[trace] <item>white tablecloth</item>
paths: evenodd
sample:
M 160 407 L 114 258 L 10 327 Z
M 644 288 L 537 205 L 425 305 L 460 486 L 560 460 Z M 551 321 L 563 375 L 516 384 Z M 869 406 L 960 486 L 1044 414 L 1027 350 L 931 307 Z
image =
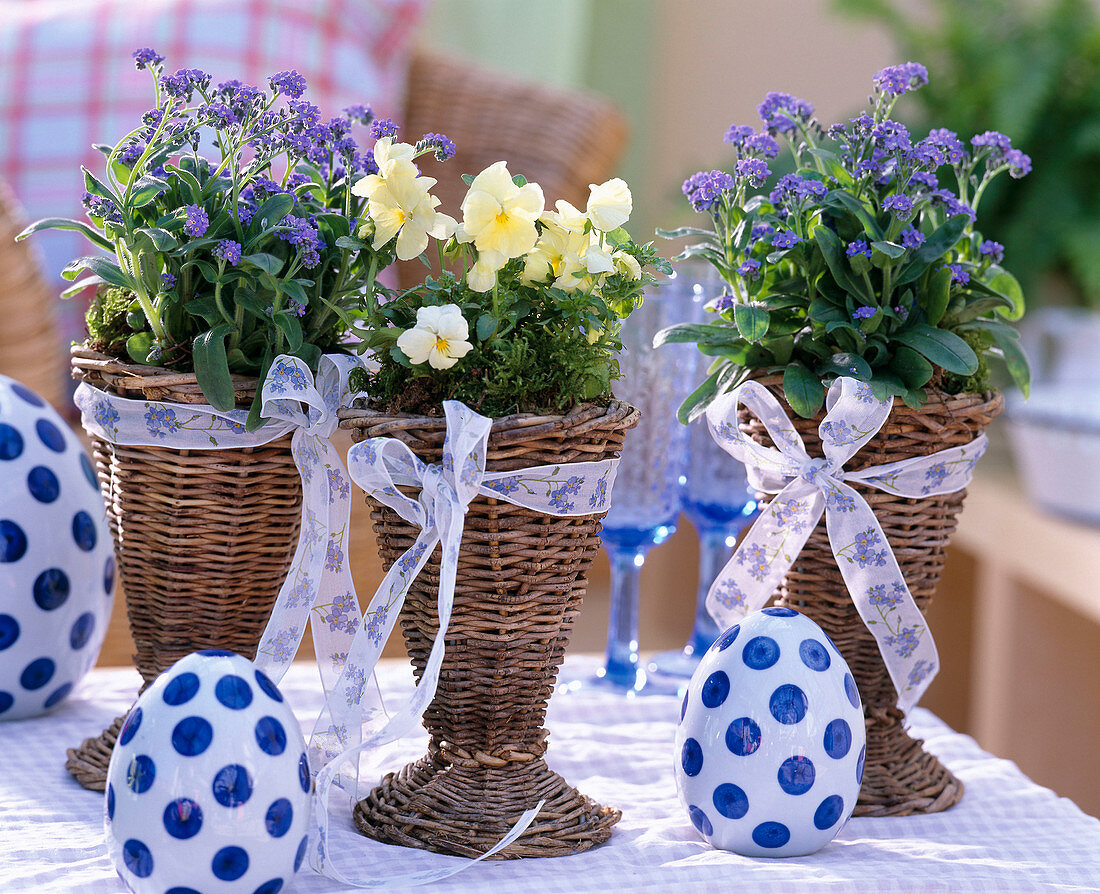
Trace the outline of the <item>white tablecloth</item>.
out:
M 483 862 L 433 887 L 438 891 L 515 892 L 712 891 L 739 888 L 749 891 L 953 892 L 1100 891 L 1100 821 L 1028 779 L 1011 763 L 984 753 L 971 738 L 954 733 L 930 713 L 917 709 L 912 727 L 967 785 L 963 802 L 945 813 L 910 818 L 852 819 L 832 844 L 809 858 L 751 859 L 713 850 L 699 839 L 677 801 L 672 774 L 672 743 L 679 702 L 667 697 L 628 700 L 612 694 L 558 694 L 550 705 L 548 762 L 588 796 L 623 809 L 623 818 L 608 844 L 579 855 L 551 859 Z M 56 712 L 40 719 L 0 724 L 0 891 L 73 892 L 120 892 L 125 890 L 105 853 L 102 828 L 102 796 L 80 789 L 64 770 L 65 749 L 94 734 L 130 705 L 139 681 L 133 670 L 94 671 Z M 347 831 L 337 839 L 348 863 L 377 875 L 447 865 L 455 858 L 378 844 Z M 295 664 L 282 685 L 308 733 L 307 721 L 318 709 L 320 685 L 314 668 Z M 412 686 L 411 672 L 404 663 L 385 662 L 378 675 L 383 694 L 394 699 Z M 336 892 L 346 888 L 303 869 L 290 887 L 293 892 Z M 388 758 L 387 770 L 421 754 L 426 735 L 405 740 Z M 576 676 L 595 667 L 593 660 L 571 657 L 562 676 Z M 1058 731 L 1032 731 L 1055 737 Z

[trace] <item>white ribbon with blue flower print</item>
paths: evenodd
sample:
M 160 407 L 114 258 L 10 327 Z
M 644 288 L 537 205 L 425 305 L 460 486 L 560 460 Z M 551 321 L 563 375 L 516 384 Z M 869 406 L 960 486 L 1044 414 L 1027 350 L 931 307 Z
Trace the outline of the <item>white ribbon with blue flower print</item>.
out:
M 710 588 L 706 608 L 723 629 L 763 606 L 782 580 L 824 512 L 831 549 L 855 607 L 875 639 L 898 695 L 898 706 L 906 712 L 917 703 L 940 666 L 935 644 L 873 511 L 861 494 L 844 482 L 855 482 L 903 497 L 916 499 L 955 492 L 969 485 L 974 467 L 989 443 L 983 433 L 967 444 L 931 454 L 855 471 L 844 471 L 843 465 L 874 437 L 889 417 L 893 401 L 876 399 L 868 385 L 846 376 L 833 382 L 826 399 L 827 413 L 819 428 L 824 458 L 810 458 L 802 440 L 775 397 L 763 385 L 749 380 L 717 400 L 706 411 L 711 434 L 720 446 L 747 467 L 750 483 L 760 491 L 775 494 Z M 737 410 L 742 404 L 763 423 L 777 449 L 762 446 L 738 428 Z
M 316 379 L 304 360 L 281 354 L 274 361 L 261 388 L 261 407 L 266 423 L 251 433 L 245 429 L 247 410 L 218 411 L 209 406 L 120 398 L 82 382 L 74 397 L 87 431 L 113 444 L 165 446 L 174 449 L 237 449 L 266 445 L 292 432 L 291 451 L 302 481 L 303 498 L 300 534 L 288 576 L 280 591 L 258 649 L 255 663 L 276 680 L 281 679 L 296 653 L 311 610 L 315 615 L 312 631 L 323 687 L 329 693 L 362 617 L 346 559 L 351 503 L 350 486 L 345 468 L 330 439 L 338 423 L 336 412 L 348 396 L 348 378 L 351 370 L 363 364 L 360 359 L 344 355 L 326 355 L 321 358 Z
M 510 472 L 486 472 L 485 465 L 491 420 L 452 400 L 443 404 L 447 423 L 442 464 L 424 464 L 401 440 L 375 437 L 354 445 L 347 456 L 351 477 L 369 497 L 387 505 L 420 531 L 413 545 L 391 566 L 367 608 L 339 678 L 320 715 L 310 743 L 310 764 L 317 769 L 313 838 L 317 842 L 310 855 L 312 868 L 345 883 L 374 888 L 420 885 L 450 876 L 499 851 L 517 838 L 538 815 L 542 801 L 517 818 L 516 826 L 488 852 L 473 860 L 460 859 L 448 868 L 363 880 L 348 879 L 333 863 L 328 852 L 329 800 L 333 786 L 355 797 L 358 755 L 397 740 L 413 729 L 434 697 L 444 653 L 444 643 L 452 611 L 464 517 L 470 502 L 479 494 L 555 516 L 582 516 L 606 511 L 619 460 L 536 466 Z M 436 545 L 441 544 L 440 576 L 437 604 L 439 627 L 423 671 L 411 698 L 389 719 L 377 705 L 367 704 L 366 684 L 393 629 L 410 586 L 430 558 Z M 420 489 L 416 499 L 401 493 L 402 487 Z

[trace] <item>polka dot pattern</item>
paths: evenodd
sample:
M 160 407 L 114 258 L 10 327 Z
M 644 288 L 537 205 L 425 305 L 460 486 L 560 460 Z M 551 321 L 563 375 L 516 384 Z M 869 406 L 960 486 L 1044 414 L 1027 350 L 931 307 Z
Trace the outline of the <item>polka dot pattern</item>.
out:
M 106 631 L 114 589 L 103 590 L 105 563 L 113 557 L 113 546 L 93 465 L 69 426 L 43 398 L 8 377 L 0 376 L 0 523 L 0 592 L 4 597 L 0 610 L 0 693 L 0 721 L 29 718 L 57 708 L 67 698 L 94 662 Z
M 43 466 L 36 466 L 30 470 L 27 476 L 27 488 L 32 498 L 41 503 L 49 504 L 55 501 L 60 494 L 60 484 L 55 474 L 49 469 Z
M 163 823 L 168 834 L 177 839 L 189 839 L 198 834 L 202 827 L 203 815 L 202 809 L 198 803 L 188 798 L 178 798 L 168 803 L 163 814 Z
M 25 532 L 20 526 L 10 519 L 0 519 L 0 562 L 11 563 L 19 561 L 25 553 L 27 548 L 27 540 Z
M 213 795 L 216 801 L 224 807 L 236 807 L 247 802 L 252 795 L 253 787 L 253 782 L 246 768 L 239 764 L 232 764 L 224 767 L 215 775 L 212 787 Z
M 681 752 L 681 765 L 686 775 L 690 776 L 694 776 L 698 775 L 702 768 L 703 762 L 703 754 L 702 749 L 697 740 L 689 737 L 684 743 Z
M 234 881 L 243 876 L 248 869 L 250 861 L 247 853 L 243 848 L 236 846 L 227 846 L 219 850 L 215 855 L 211 864 L 211 869 L 215 877 L 223 881 Z
M 803 663 L 812 670 L 823 672 L 829 668 L 831 660 L 827 650 L 823 644 L 812 638 L 808 638 L 802 641 L 799 646 L 799 654 Z
M 38 575 L 33 586 L 34 601 L 42 610 L 51 611 L 60 607 L 68 599 L 70 592 L 70 584 L 68 576 L 59 568 L 48 568 Z
M 194 672 L 184 672 L 169 679 L 163 691 L 162 698 L 165 703 L 174 706 L 183 705 L 192 699 L 199 690 L 200 683 L 199 678 Z
M 763 670 L 771 667 L 778 661 L 780 653 L 778 645 L 775 640 L 767 636 L 757 636 L 747 642 L 742 653 L 742 658 L 746 666 L 755 670 Z
M 38 420 L 35 424 L 35 430 L 41 442 L 50 450 L 56 453 L 63 453 L 66 447 L 66 442 L 60 428 L 48 419 L 43 418 Z
M 253 698 L 251 688 L 244 679 L 236 675 L 225 675 L 215 685 L 215 693 L 218 701 L 223 705 L 231 709 L 238 710 L 248 707 L 251 703 Z
M 709 708 L 716 708 L 724 702 L 729 693 L 730 687 L 730 681 L 728 675 L 723 671 L 719 670 L 711 674 L 704 683 L 701 692 L 701 699 L 704 705 Z
M 306 856 L 311 782 L 303 737 L 293 714 L 273 682 L 248 659 L 231 653 L 195 654 L 187 656 L 159 677 L 140 697 L 122 729 L 109 767 L 106 809 L 108 851 L 123 880 L 135 890 L 156 893 L 219 890 L 272 894 L 283 890 Z M 127 858 L 129 841 L 138 841 L 145 849 L 141 859 Z M 150 867 L 147 877 L 137 874 L 145 866 Z
M 287 739 L 283 725 L 275 717 L 265 716 L 258 721 L 255 727 L 255 738 L 261 749 L 268 754 L 273 755 L 282 754 L 286 747 Z
M 702 659 L 688 687 L 677 732 L 675 776 L 680 797 L 691 825 L 713 846 L 749 856 L 792 856 L 810 854 L 826 845 L 845 824 L 857 799 L 865 744 L 865 731 L 858 696 L 844 658 L 812 620 L 783 605 L 751 614 L 720 637 Z
M 808 705 L 805 693 L 797 686 L 793 684 L 784 684 L 773 692 L 769 702 L 769 711 L 778 722 L 789 725 L 799 723 L 805 716 Z
M 812 761 L 803 756 L 792 756 L 781 764 L 777 775 L 779 786 L 785 792 L 792 795 L 799 795 L 804 794 L 812 788 L 816 775 L 816 771 Z
M 202 754 L 209 746 L 213 737 L 213 727 L 204 717 L 190 716 L 179 721 L 173 730 L 171 741 L 174 748 L 181 756 L 192 757 Z

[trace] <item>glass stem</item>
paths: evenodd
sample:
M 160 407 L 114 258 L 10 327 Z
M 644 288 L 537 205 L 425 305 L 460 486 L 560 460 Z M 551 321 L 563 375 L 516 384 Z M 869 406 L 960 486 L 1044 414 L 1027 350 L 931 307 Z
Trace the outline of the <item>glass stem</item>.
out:
M 610 561 L 610 612 L 604 677 L 608 682 L 634 690 L 638 675 L 638 633 L 640 572 L 646 554 L 640 550 L 620 550 L 612 548 L 605 542 Z
M 711 585 L 731 555 L 732 549 L 726 546 L 727 530 L 719 529 L 702 529 L 699 534 L 699 580 L 696 600 L 694 622 L 688 646 L 693 655 L 700 656 L 707 650 L 721 632 L 706 608 L 706 601 Z

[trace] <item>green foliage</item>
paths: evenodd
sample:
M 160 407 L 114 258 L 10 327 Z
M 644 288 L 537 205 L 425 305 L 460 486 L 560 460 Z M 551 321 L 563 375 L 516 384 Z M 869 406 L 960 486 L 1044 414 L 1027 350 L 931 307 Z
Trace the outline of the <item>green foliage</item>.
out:
M 463 278 L 447 272 L 382 304 L 369 299 L 362 335 L 365 347 L 373 349 L 380 365 L 376 372 L 352 383 L 355 389 L 368 391 L 373 401 L 392 410 L 437 413 L 442 400 L 457 399 L 486 416 L 500 416 L 518 412 L 563 412 L 579 402 L 609 400 L 612 382 L 620 376 L 617 358 L 621 320 L 640 304 L 645 287 L 654 281 L 649 272 L 636 279 L 620 271 L 604 277 L 601 282 L 569 291 L 523 280 L 524 259 L 510 261 L 498 272 L 496 287 L 484 294 L 468 288 Z M 418 309 L 422 307 L 456 305 L 468 325 L 471 350 L 448 369 L 433 369 L 428 362 L 413 364 L 396 344 L 399 335 L 416 326 Z M 657 257 L 651 245 L 640 246 L 628 241 L 618 247 L 632 255 L 642 269 L 671 270 L 667 262 Z
M 698 237 L 679 257 L 703 257 L 719 271 L 727 289 L 708 306 L 714 322 L 673 326 L 658 335 L 657 342 L 691 341 L 712 360 L 706 381 L 682 404 L 679 416 L 685 422 L 698 416 L 715 397 L 754 374 L 782 373 L 786 398 L 798 415 L 811 418 L 822 406 L 828 385 L 840 375 L 868 382 L 879 400 L 895 396 L 918 408 L 927 397 L 926 386 L 955 390 L 988 382 L 987 357 L 1002 359 L 1016 384 L 1026 391 L 1030 375 L 1010 324 L 1023 313 L 1023 292 L 1015 278 L 1000 266 L 1001 247 L 984 239 L 974 226 L 978 206 L 990 183 L 1007 171 L 1016 179 L 1027 173 L 1031 162 L 1000 134 L 983 136 L 972 149 L 951 133 L 936 131 L 923 140 L 890 118 L 896 99 L 928 80 L 922 65 L 905 64 L 877 74 L 875 107 L 862 117 L 825 129 L 812 119 L 810 106 L 784 94 L 769 94 L 767 102 L 779 103 L 777 118 L 765 118 L 770 131 L 730 128 L 738 158 L 732 173 L 701 172 L 684 185 L 695 210 L 708 212 L 714 229 L 685 228 L 661 235 Z M 763 161 L 776 155 L 778 135 L 785 136 L 795 162 L 794 173 L 781 177 L 767 195 L 752 194 L 770 173 Z M 954 190 L 945 189 L 938 178 L 952 178 Z
M 884 25 L 904 56 L 926 60 L 937 74 L 919 94 L 919 122 L 980 132 L 991 129 L 1011 133 L 1033 158 L 1035 173 L 1021 184 L 997 184 L 984 199 L 983 225 L 1004 243 L 1015 273 L 1030 295 L 1044 273 L 1060 273 L 1069 282 L 1078 301 L 1100 307 L 1100 107 L 1100 14 L 1092 0 L 968 0 L 962 13 L 957 0 L 936 0 L 921 7 L 892 0 L 833 0 L 840 11 Z
M 337 351 L 377 271 L 393 260 L 393 246 L 375 249 L 346 243 L 366 203 L 349 189 L 363 160 L 352 139 L 341 139 L 353 127 L 350 119 L 336 119 L 317 129 L 318 110 L 304 101 L 284 101 L 273 85 L 270 92 L 232 85 L 212 87 L 208 76 L 184 73 L 191 87 L 170 89 L 160 61 L 148 66 L 154 81 L 155 108 L 115 146 L 98 146 L 105 157 L 102 175 L 83 170 L 88 222 L 51 218 L 32 223 L 18 238 L 46 229 L 76 229 L 95 247 L 111 253 L 73 259 L 62 275 L 76 281 L 67 296 L 94 285 L 99 291 L 88 317 L 89 339 L 105 351 L 142 362 L 195 373 L 206 398 L 216 409 L 231 409 L 235 399 L 230 374 L 261 376 L 278 353 L 295 354 L 315 368 L 322 353 Z M 212 138 L 216 154 L 213 161 L 199 155 L 200 139 Z M 260 424 L 257 398 L 248 427 Z
M 122 289 L 103 285 L 98 288 L 95 296 L 86 313 L 86 323 L 90 342 L 98 349 L 105 353 L 121 356 L 126 353 L 126 341 L 135 329 L 127 322 L 127 316 L 131 311 L 131 304 L 134 303 L 132 294 Z M 140 314 L 140 308 L 135 308 L 133 313 Z

